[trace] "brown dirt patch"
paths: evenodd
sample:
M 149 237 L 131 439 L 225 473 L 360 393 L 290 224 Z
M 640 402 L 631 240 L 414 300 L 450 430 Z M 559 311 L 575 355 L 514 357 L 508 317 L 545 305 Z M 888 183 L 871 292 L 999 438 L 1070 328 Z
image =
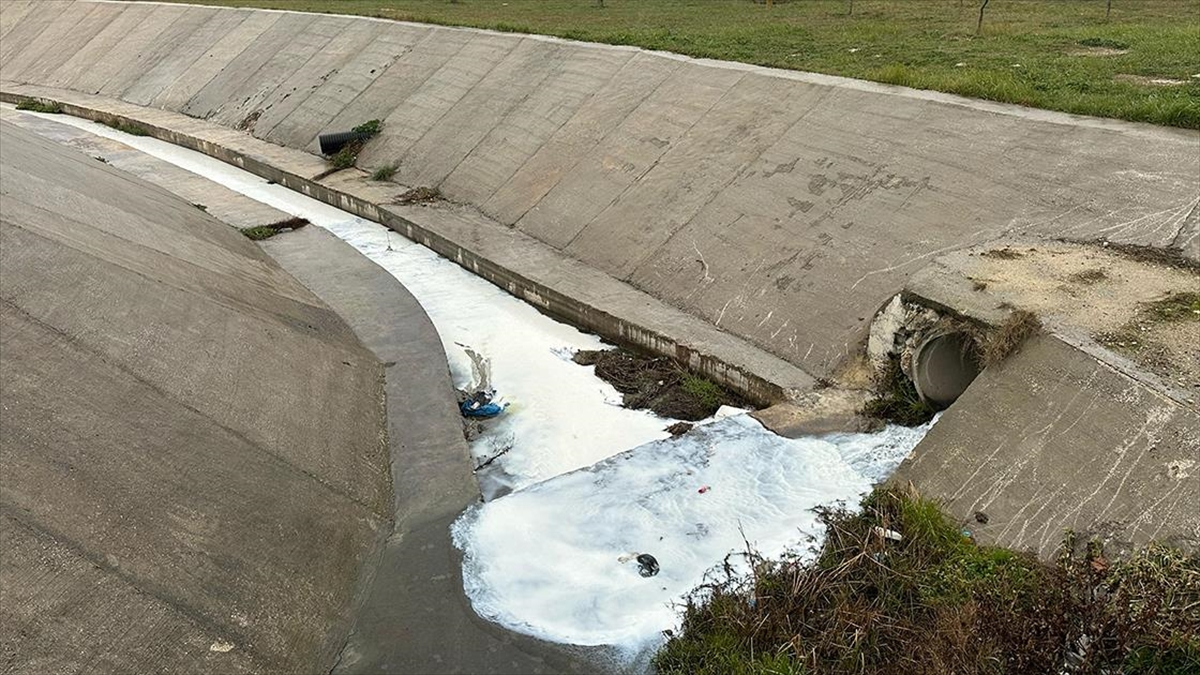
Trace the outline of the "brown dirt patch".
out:
M 1107 273 L 1101 268 L 1091 268 L 1074 273 L 1068 276 L 1068 280 L 1073 283 L 1089 285 L 1101 282 L 1108 278 Z
M 1128 49 L 1115 48 L 1109 47 L 1080 47 L 1067 53 L 1071 56 L 1096 57 L 1111 57 L 1124 55 L 1129 53 Z
M 574 357 L 575 362 L 584 365 L 594 365 L 596 376 L 613 385 L 623 396 L 623 406 L 634 409 L 648 409 L 663 417 L 693 421 L 709 418 L 722 405 L 748 407 L 745 401 L 712 382 L 688 373 L 673 360 L 663 357 L 647 357 L 619 350 L 578 351 Z M 676 434 L 675 425 L 667 430 Z
M 982 257 L 1001 260 L 1011 260 L 1023 257 L 1023 253 L 1015 249 L 1007 246 L 1003 248 L 990 250 L 980 253 Z

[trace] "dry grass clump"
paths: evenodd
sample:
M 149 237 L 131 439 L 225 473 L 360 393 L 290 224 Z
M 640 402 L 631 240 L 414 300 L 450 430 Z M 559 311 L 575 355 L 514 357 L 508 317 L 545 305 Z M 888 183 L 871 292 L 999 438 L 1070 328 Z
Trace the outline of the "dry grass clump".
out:
M 1091 268 L 1071 274 L 1067 279 L 1072 282 L 1087 285 L 1098 283 L 1108 278 L 1107 272 L 1103 269 L 1099 268 Z
M 903 371 L 899 358 L 890 358 L 883 370 L 873 377 L 874 396 L 866 402 L 860 414 L 889 423 L 907 426 L 916 426 L 929 421 L 937 412 L 934 407 L 922 399 L 917 392 L 914 384 Z
M 1002 324 L 993 331 L 983 343 L 982 352 L 982 361 L 985 366 L 991 366 L 1002 362 L 1017 352 L 1025 341 L 1041 332 L 1043 327 L 1040 319 L 1032 312 L 1020 309 L 1014 309 Z
M 410 204 L 426 204 L 435 202 L 443 199 L 439 188 L 422 186 L 410 189 L 395 198 L 392 203 L 405 205 Z
M 241 233 L 251 240 L 260 241 L 270 238 L 284 231 L 294 230 L 308 225 L 310 222 L 303 218 L 293 217 L 265 225 L 240 229 Z

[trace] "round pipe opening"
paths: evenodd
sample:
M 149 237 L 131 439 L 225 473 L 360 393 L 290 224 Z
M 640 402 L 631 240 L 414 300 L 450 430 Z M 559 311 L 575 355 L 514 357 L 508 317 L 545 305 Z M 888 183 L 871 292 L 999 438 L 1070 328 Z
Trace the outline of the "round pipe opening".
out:
M 917 392 L 923 400 L 938 409 L 945 409 L 961 396 L 981 371 L 975 340 L 964 332 L 933 334 L 924 340 L 913 353 L 912 370 L 913 381 Z

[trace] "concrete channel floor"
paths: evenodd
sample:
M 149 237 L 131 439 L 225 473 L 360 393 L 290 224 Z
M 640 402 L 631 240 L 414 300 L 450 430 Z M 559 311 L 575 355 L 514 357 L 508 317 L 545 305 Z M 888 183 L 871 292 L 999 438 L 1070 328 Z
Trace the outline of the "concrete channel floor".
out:
M 345 320 L 356 336 L 384 365 L 393 490 L 394 528 L 360 583 L 356 624 L 337 661 L 335 673 L 521 673 L 594 672 L 606 661 L 602 652 L 549 644 L 512 633 L 477 617 L 462 592 L 460 555 L 449 539 L 449 525 L 478 495 L 439 335 L 419 303 L 397 280 L 330 232 L 311 226 L 260 242 L 264 252 Z M 0 110 L 0 119 L 105 160 L 111 166 L 150 180 L 192 202 L 206 205 L 209 213 L 222 214 L 231 226 L 246 227 L 281 220 L 289 216 L 225 187 L 119 143 L 46 119 L 7 108 Z

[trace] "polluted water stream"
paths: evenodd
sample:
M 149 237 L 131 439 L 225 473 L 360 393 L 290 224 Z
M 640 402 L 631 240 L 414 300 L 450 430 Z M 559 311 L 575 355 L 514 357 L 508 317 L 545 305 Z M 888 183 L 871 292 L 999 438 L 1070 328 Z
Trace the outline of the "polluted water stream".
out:
M 135 137 L 76 118 L 37 115 L 121 142 L 332 232 L 398 279 L 419 301 L 441 334 L 456 387 L 467 388 L 480 379 L 469 353 L 485 364 L 505 413 L 483 424 L 483 433 L 470 443 L 477 464 L 489 463 L 479 479 L 486 499 L 468 509 L 452 526 L 453 542 L 464 552 L 464 588 L 478 614 L 517 632 L 560 643 L 609 646 L 622 668 L 638 668 L 665 639 L 663 631 L 678 628 L 680 603 L 711 571 L 749 544 L 761 555 L 805 554 L 822 536 L 813 509 L 821 505 L 854 504 L 875 484 L 890 475 L 934 423 L 912 428 L 890 426 L 874 434 L 839 434 L 793 440 L 776 436 L 745 414 L 723 414 L 674 439 L 664 429 L 674 421 L 620 407 L 621 395 L 571 358 L 575 351 L 605 348 L 597 337 L 552 320 L 520 300 L 432 252 L 382 227 L 196 152 L 147 137 Z

